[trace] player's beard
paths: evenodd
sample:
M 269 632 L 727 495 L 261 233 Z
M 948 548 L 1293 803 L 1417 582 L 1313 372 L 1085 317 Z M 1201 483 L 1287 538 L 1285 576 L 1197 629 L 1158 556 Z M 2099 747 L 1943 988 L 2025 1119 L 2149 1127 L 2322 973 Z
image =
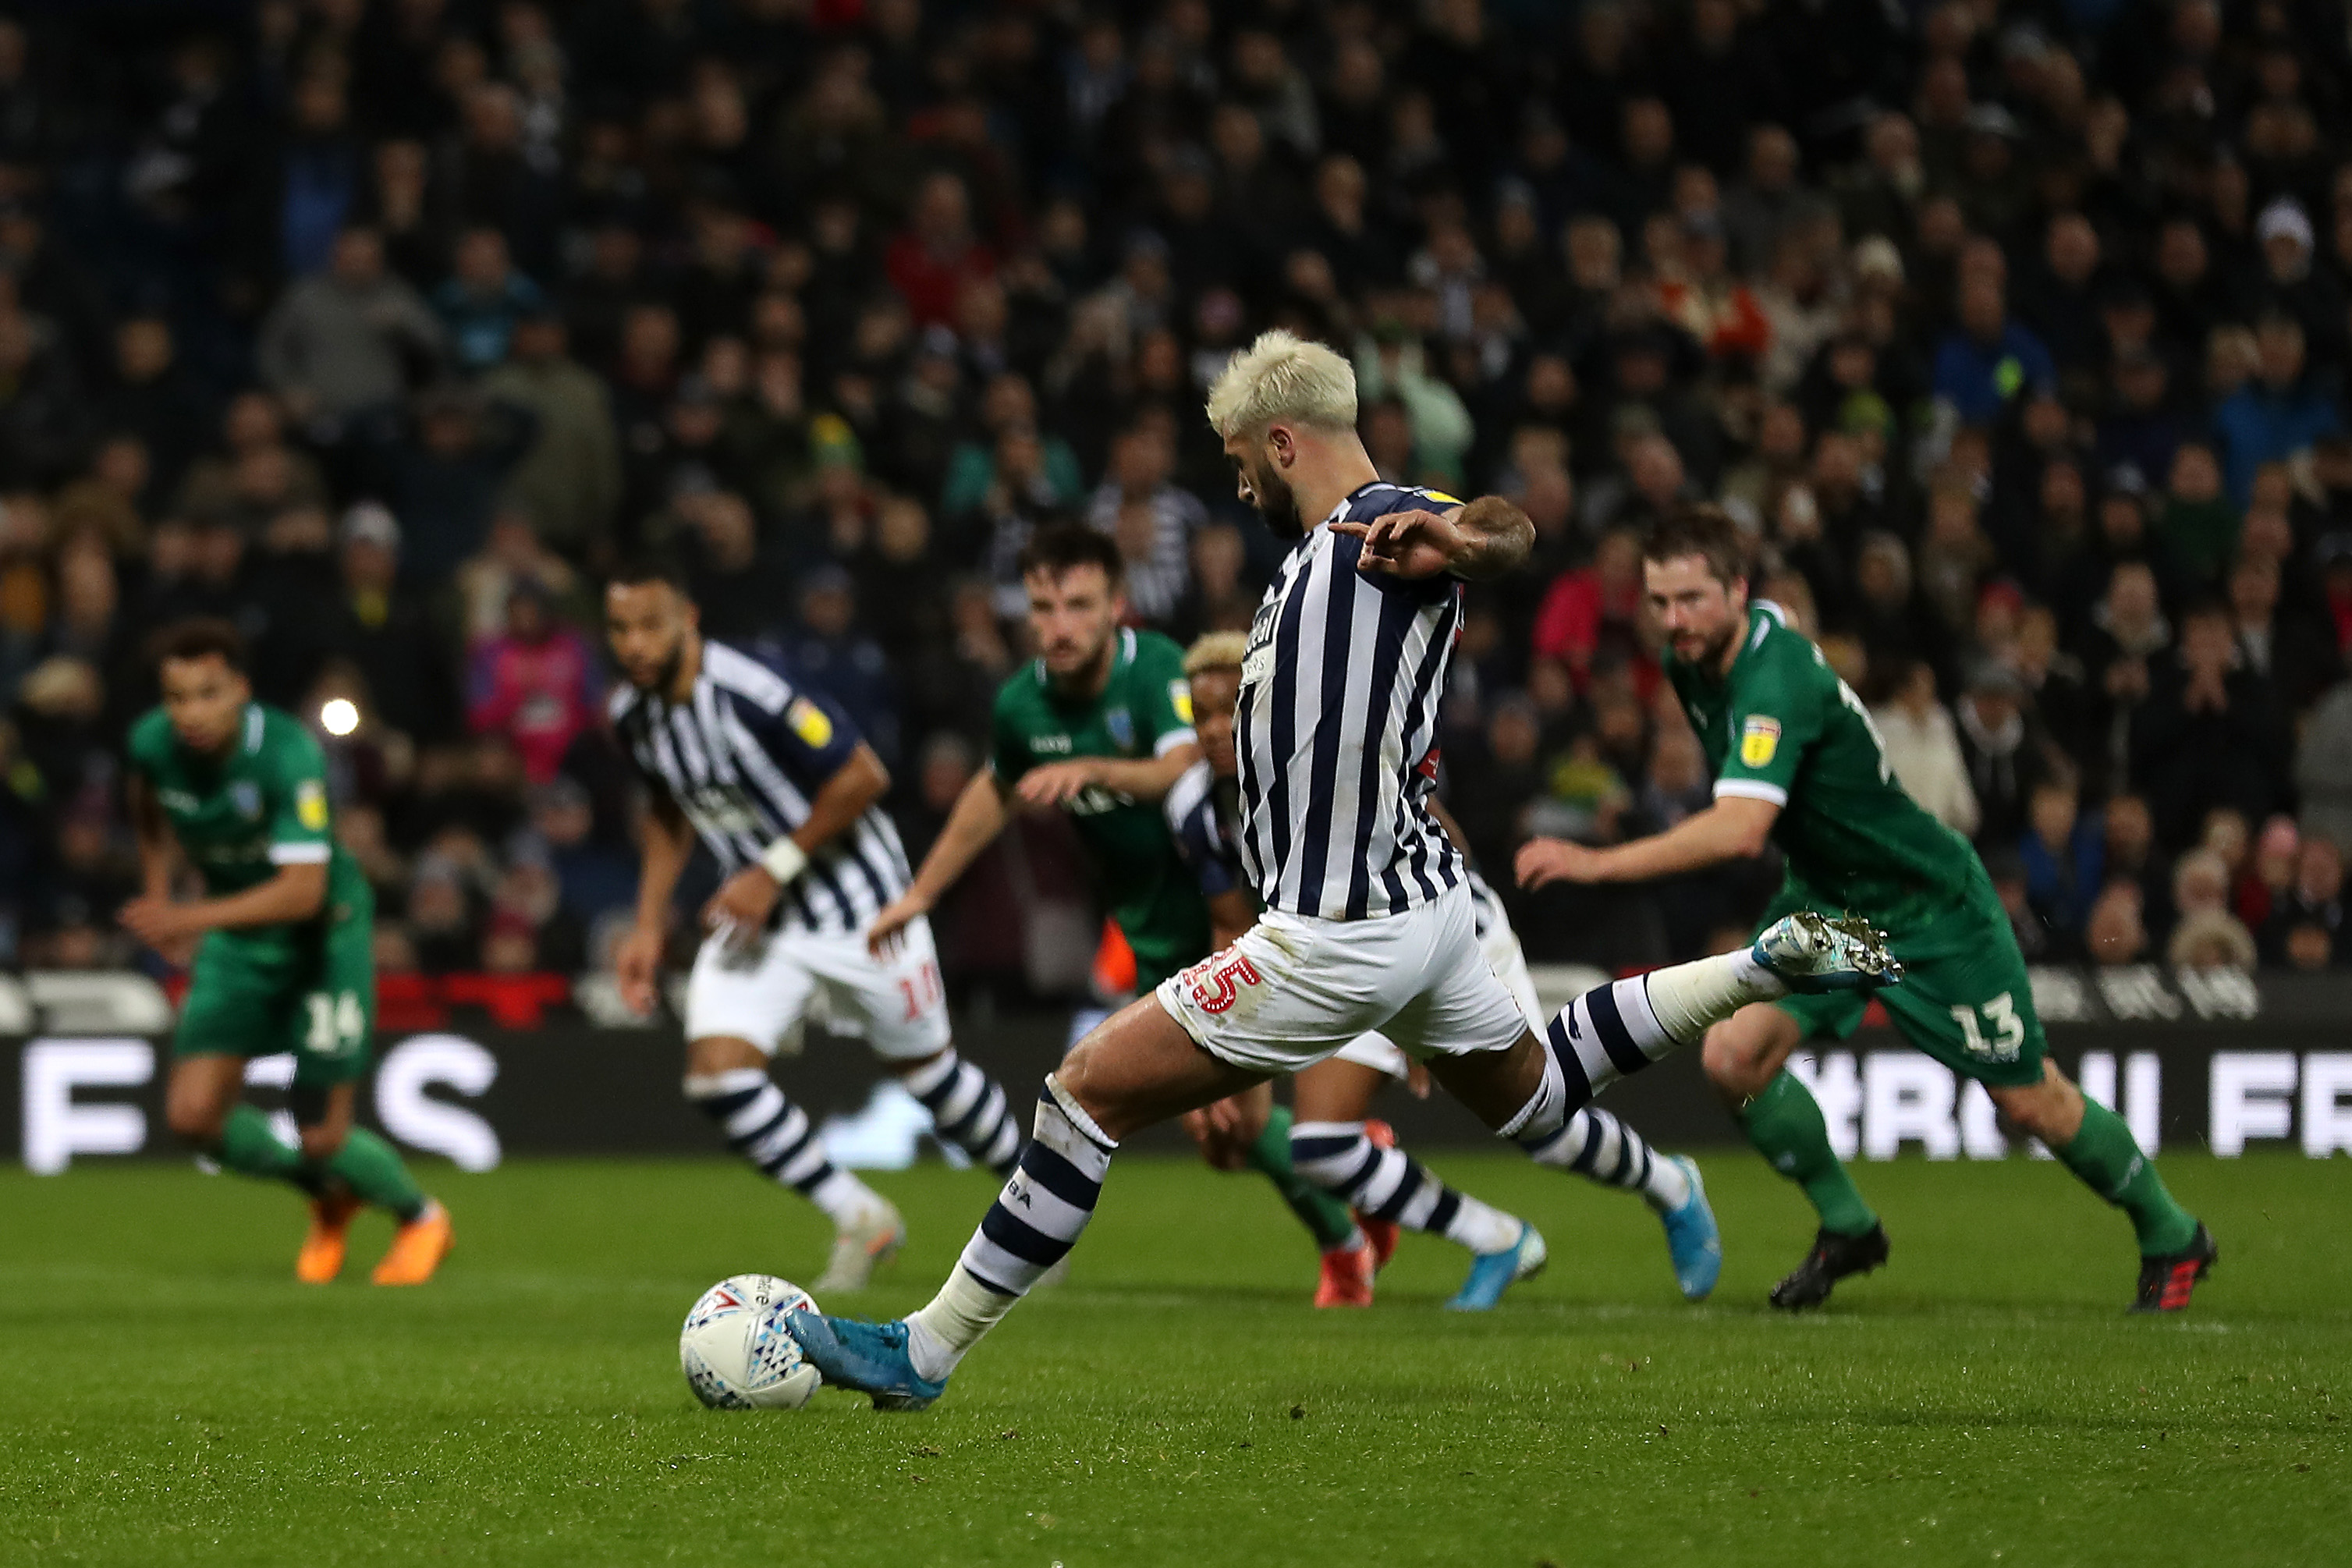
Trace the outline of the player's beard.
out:
M 1306 530 L 1292 487 L 1261 458 L 1253 463 L 1249 478 L 1255 507 L 1263 521 L 1278 539 L 1294 540 L 1302 537 Z
M 661 662 L 655 677 L 650 682 L 636 682 L 640 690 L 665 695 L 673 692 L 683 664 L 686 637 L 682 632 Z
M 1695 668 L 1706 672 L 1711 678 L 1724 667 L 1725 657 L 1745 628 L 1738 619 L 1729 620 L 1718 632 L 1706 637 L 1697 658 L 1686 661 Z

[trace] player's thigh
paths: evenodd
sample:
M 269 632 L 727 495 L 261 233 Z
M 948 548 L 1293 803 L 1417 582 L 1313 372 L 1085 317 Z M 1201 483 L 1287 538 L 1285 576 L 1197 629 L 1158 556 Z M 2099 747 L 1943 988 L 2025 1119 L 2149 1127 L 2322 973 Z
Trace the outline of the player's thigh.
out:
M 950 1016 L 932 933 L 926 919 L 919 917 L 909 923 L 889 954 L 875 956 L 861 934 L 806 938 L 801 942 L 802 962 L 824 992 L 829 1016 L 860 1033 L 876 1055 L 902 1069 L 936 1055 L 949 1045 L 951 1036 Z
M 737 943 L 717 935 L 706 939 L 698 950 L 688 981 L 685 1026 L 688 1041 L 726 1038 L 750 1042 L 763 1056 L 772 1055 L 782 1039 L 803 1018 L 818 981 L 803 961 L 793 932 L 776 932 L 756 941 Z
M 323 1104 L 329 1091 L 356 1083 L 365 1074 L 371 1058 L 377 998 L 369 921 L 348 916 L 331 923 L 315 946 L 305 946 L 294 954 L 287 978 L 282 1043 L 295 1056 L 294 1101 L 298 1123 L 308 1129 L 328 1115 Z
M 1519 1001 L 1495 972 L 1476 939 L 1467 889 L 1455 889 L 1405 919 L 1425 916 L 1415 951 L 1398 954 L 1400 966 L 1417 973 L 1418 983 L 1393 1016 L 1378 1026 L 1379 1032 L 1405 1052 L 1433 1065 L 1439 1057 L 1507 1053 L 1530 1032 L 1530 1022 Z
M 1966 929 L 1944 933 L 1930 956 L 1902 953 L 1906 966 L 1902 983 L 1877 994 L 1890 1018 L 1909 1044 L 1960 1074 L 1994 1089 L 2027 1089 L 2044 1081 L 2047 1042 L 2032 1001 L 2030 976 L 2004 920 L 1997 927 L 1989 917 L 1979 917 Z
M 1367 1030 L 1379 1028 L 1422 988 L 1426 952 L 1418 911 L 1375 921 L 1348 922 L 1307 920 L 1269 910 L 1249 931 L 1223 950 L 1159 984 L 1151 994 L 1165 1013 L 1206 1053 L 1263 1078 L 1296 1072 L 1337 1051 Z
M 1107 1136 L 1118 1141 L 1134 1131 L 1251 1088 L 1268 1075 L 1211 1055 L 1168 1012 L 1154 993 L 1127 1005 L 1094 1029 L 1066 1058 L 1051 1077 Z
M 292 975 L 272 955 L 217 932 L 206 938 L 198 949 L 174 1029 L 172 1050 L 178 1058 L 219 1056 L 251 1058 L 289 1048 L 283 1037 L 289 1022 Z
M 177 1055 L 173 1059 L 166 1091 L 166 1121 L 175 1134 L 184 1139 L 205 1143 L 218 1136 L 226 1118 L 242 1096 L 247 1058 L 241 1055 L 206 1052 Z
M 1377 1095 L 1386 1087 L 1407 1079 L 1410 1063 L 1401 1049 L 1380 1034 L 1370 1034 L 1342 1048 L 1340 1052 L 1303 1070 L 1294 1079 L 1293 1102 L 1296 1122 L 1359 1122 L 1366 1118 Z

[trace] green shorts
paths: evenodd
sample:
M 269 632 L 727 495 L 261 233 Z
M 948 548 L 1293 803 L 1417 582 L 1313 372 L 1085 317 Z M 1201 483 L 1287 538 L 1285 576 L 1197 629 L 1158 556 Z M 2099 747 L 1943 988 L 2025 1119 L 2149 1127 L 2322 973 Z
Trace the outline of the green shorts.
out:
M 306 1089 L 331 1087 L 363 1077 L 370 1057 L 376 1003 L 369 910 L 339 907 L 337 915 L 322 928 L 259 937 L 216 930 L 205 936 L 196 954 L 190 988 L 184 999 L 173 1047 L 175 1056 L 223 1054 L 251 1058 L 291 1051 L 296 1060 L 295 1086 Z
M 1900 984 L 1875 994 L 1894 1025 L 1912 1046 L 1965 1077 L 1996 1087 L 2021 1087 L 2041 1081 L 2047 1042 L 2033 1005 L 2030 977 L 1997 893 L 1979 866 L 1951 907 L 1890 930 L 1892 950 L 1906 966 Z M 1788 996 L 1775 1004 L 1797 1021 L 1808 1038 L 1846 1039 L 1860 1025 L 1870 998 L 1860 993 Z M 1798 909 L 1824 907 L 1805 890 L 1784 884 L 1758 929 Z M 1870 910 L 1824 911 L 1873 917 Z

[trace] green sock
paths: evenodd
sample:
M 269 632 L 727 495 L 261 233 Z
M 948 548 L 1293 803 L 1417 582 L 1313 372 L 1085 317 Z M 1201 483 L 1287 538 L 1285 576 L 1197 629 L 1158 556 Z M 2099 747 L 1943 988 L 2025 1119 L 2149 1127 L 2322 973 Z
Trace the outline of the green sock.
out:
M 214 1156 L 224 1168 L 252 1178 L 284 1181 L 315 1196 L 320 1189 L 320 1174 L 299 1152 L 278 1138 L 267 1115 L 250 1104 L 239 1103 L 232 1109 L 223 1127 L 222 1138 Z
M 2169 1254 L 2186 1249 L 2193 1237 L 2197 1221 L 2171 1197 L 2152 1162 L 2141 1152 L 2126 1122 L 2113 1111 L 2085 1096 L 2084 1119 L 2076 1135 L 2063 1150 L 2054 1151 L 2068 1169 L 2105 1201 L 2126 1211 L 2131 1220 L 2143 1256 Z
M 325 1171 L 341 1179 L 361 1200 L 390 1210 L 404 1222 L 413 1221 L 424 1213 L 428 1201 L 404 1166 L 399 1155 L 383 1139 L 362 1128 L 352 1128 L 341 1149 L 323 1165 Z
M 1246 1152 L 1249 1166 L 1267 1176 L 1294 1214 L 1314 1237 L 1319 1248 L 1326 1249 L 1346 1243 L 1357 1229 L 1349 1207 L 1295 1173 L 1290 1153 L 1291 1111 L 1277 1105 L 1270 1113 L 1265 1128 Z
M 1849 1236 L 1865 1234 L 1877 1224 L 1877 1216 L 1860 1194 L 1831 1147 L 1824 1118 L 1814 1098 L 1801 1082 L 1784 1069 L 1738 1114 L 1750 1142 L 1780 1173 L 1801 1185 L 1819 1215 L 1822 1229 Z

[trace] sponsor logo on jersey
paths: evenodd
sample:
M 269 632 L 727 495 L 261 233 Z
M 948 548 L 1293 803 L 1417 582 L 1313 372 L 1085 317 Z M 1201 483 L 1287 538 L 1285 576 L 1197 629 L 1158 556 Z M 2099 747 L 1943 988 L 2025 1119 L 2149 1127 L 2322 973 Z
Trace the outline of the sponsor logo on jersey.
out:
M 786 723 L 803 742 L 813 749 L 822 749 L 829 743 L 835 734 L 831 720 L 822 710 L 805 697 L 794 700 L 786 711 Z
M 1130 711 L 1123 707 L 1106 711 L 1104 721 L 1105 727 L 1116 746 L 1124 749 L 1131 747 L 1135 741 L 1135 729 Z
M 1777 720 L 1761 715 L 1747 718 L 1743 729 L 1739 751 L 1740 761 L 1744 765 L 1753 768 L 1768 765 L 1775 755 L 1782 727 Z
M 1068 754 L 1072 750 L 1072 740 L 1066 733 L 1034 736 L 1030 742 L 1030 749 L 1037 754 Z
M 257 784 L 250 781 L 236 781 L 230 785 L 229 794 L 232 804 L 239 815 L 248 819 L 258 819 L 262 811 L 260 792 Z
M 304 780 L 298 784 L 296 795 L 296 816 L 300 826 L 310 832 L 323 831 L 328 825 L 329 808 L 322 780 Z
M 1189 682 L 1185 679 L 1170 682 L 1169 689 L 1172 708 L 1180 722 L 1189 726 L 1195 721 Z
M 195 796 L 184 791 L 165 787 L 158 792 L 158 800 L 168 812 L 194 816 L 201 810 L 201 804 Z

